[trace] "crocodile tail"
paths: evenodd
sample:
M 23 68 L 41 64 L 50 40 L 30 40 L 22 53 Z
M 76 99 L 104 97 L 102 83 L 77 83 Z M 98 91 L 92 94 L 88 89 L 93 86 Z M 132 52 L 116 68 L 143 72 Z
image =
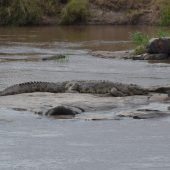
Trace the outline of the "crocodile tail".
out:
M 44 82 L 27 82 L 25 83 L 17 84 L 9 87 L 5 89 L 1 92 L 0 91 L 0 96 L 12 95 L 24 93 L 41 92 L 50 92 L 55 93 L 64 92 L 65 90 L 65 83 L 60 83 Z

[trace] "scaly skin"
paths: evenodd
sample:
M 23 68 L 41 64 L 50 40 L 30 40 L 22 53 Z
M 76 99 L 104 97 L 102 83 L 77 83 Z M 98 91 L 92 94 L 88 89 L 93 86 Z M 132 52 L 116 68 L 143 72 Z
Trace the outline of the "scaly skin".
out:
M 147 93 L 147 90 L 144 89 L 136 85 L 131 85 L 133 84 L 128 85 L 120 83 L 116 83 L 108 81 L 98 81 L 93 80 L 91 81 L 67 81 L 59 83 L 47 82 L 28 82 L 11 86 L 0 92 L 0 96 L 12 95 L 24 93 L 41 92 L 61 93 L 68 92 L 88 93 L 95 94 L 109 94 L 113 96 L 121 96 L 142 95 Z
M 64 86 L 65 88 L 65 84 L 63 83 L 58 83 L 42 82 L 27 82 L 25 83 L 17 84 L 9 87 L 5 89 L 1 92 L 0 91 L 0 96 L 14 95 L 17 94 L 25 93 L 40 92 L 47 92 L 56 93 L 63 92 L 65 91 Z

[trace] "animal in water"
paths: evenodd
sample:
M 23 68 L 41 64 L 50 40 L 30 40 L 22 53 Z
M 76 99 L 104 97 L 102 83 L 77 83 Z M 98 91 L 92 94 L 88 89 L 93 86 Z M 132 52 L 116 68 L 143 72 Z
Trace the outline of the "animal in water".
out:
M 0 92 L 0 96 L 3 96 L 12 95 L 24 93 L 41 92 L 61 93 L 65 93 L 68 92 L 72 93 L 74 92 L 81 93 L 100 94 L 108 94 L 112 96 L 119 97 L 137 95 L 141 95 L 146 94 L 149 92 L 145 89 L 140 87 L 140 86 L 132 84 L 129 84 L 117 83 L 109 81 L 92 80 L 84 81 L 77 81 L 73 80 L 75 81 L 54 82 L 28 82 L 14 85 L 7 88 Z

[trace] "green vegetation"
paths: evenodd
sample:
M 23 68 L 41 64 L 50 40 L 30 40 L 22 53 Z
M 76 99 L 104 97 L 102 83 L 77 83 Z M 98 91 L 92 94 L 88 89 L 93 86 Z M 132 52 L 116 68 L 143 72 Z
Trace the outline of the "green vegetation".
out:
M 131 38 L 133 43 L 138 46 L 142 46 L 140 45 L 146 46 L 148 44 L 149 40 L 149 36 L 141 32 L 134 32 L 136 33 L 132 34 Z
M 132 42 L 136 47 L 134 52 L 137 56 L 138 55 L 142 54 L 146 52 L 146 46 L 147 46 L 149 42 L 150 41 L 148 40 L 152 38 L 148 36 L 148 35 L 141 32 L 135 32 L 135 33 L 131 35 L 131 38 Z M 167 31 L 161 30 L 157 32 L 154 36 L 155 37 L 161 38 L 166 37 L 170 37 L 170 31 Z
M 166 26 L 170 25 L 170 1 L 169 0 L 165 0 L 167 1 L 164 1 L 160 7 L 160 11 L 161 23 L 160 24 L 164 26 Z
M 64 24 L 72 24 L 81 22 L 85 22 L 89 15 L 89 4 L 88 0 L 11 0 L 13 1 L 7 0 L 0 0 L 0 25 L 28 25 L 39 24 L 43 19 L 44 18 L 54 17 L 58 16 L 58 21 L 61 17 L 61 23 Z
M 38 4 L 36 0 L 14 0 L 8 3 L 7 3 L 0 7 L 0 20 L 2 25 L 10 24 L 13 25 L 23 25 L 34 24 L 38 23 L 42 16 L 42 11 Z
M 139 55 L 144 54 L 146 51 L 146 46 L 142 45 L 138 46 L 137 46 L 134 51 L 134 54 Z
M 72 24 L 84 22 L 86 21 L 89 15 L 89 4 L 88 0 L 70 0 L 64 9 L 62 15 L 62 19 L 61 23 L 64 24 Z
M 120 17 L 117 22 L 119 24 L 153 24 L 170 25 L 170 0 L 0 0 L 0 25 L 31 25 L 49 23 L 74 24 L 85 23 L 90 17 L 91 15 L 94 20 L 94 24 L 99 19 L 96 17 L 102 17 L 102 13 L 108 13 L 117 12 Z M 107 22 L 113 19 L 108 17 L 106 19 Z M 113 17 L 112 14 L 110 17 Z
M 39 1 L 39 4 L 43 12 L 43 15 L 52 16 L 54 16 L 58 14 L 59 12 L 60 14 L 61 8 L 61 3 L 59 3 L 63 1 L 61 0 L 36 0 Z
M 161 30 L 157 32 L 155 36 L 161 38 L 166 37 L 170 37 L 170 31 Z

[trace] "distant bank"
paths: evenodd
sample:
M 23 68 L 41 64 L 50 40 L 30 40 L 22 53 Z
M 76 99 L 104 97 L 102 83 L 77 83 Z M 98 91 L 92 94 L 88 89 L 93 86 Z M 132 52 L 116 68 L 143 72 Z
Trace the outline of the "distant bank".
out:
M 102 24 L 125 25 L 157 25 L 170 26 L 170 0 L 12 0 L 0 0 L 0 25 L 54 25 L 63 24 L 67 25 L 72 24 Z

